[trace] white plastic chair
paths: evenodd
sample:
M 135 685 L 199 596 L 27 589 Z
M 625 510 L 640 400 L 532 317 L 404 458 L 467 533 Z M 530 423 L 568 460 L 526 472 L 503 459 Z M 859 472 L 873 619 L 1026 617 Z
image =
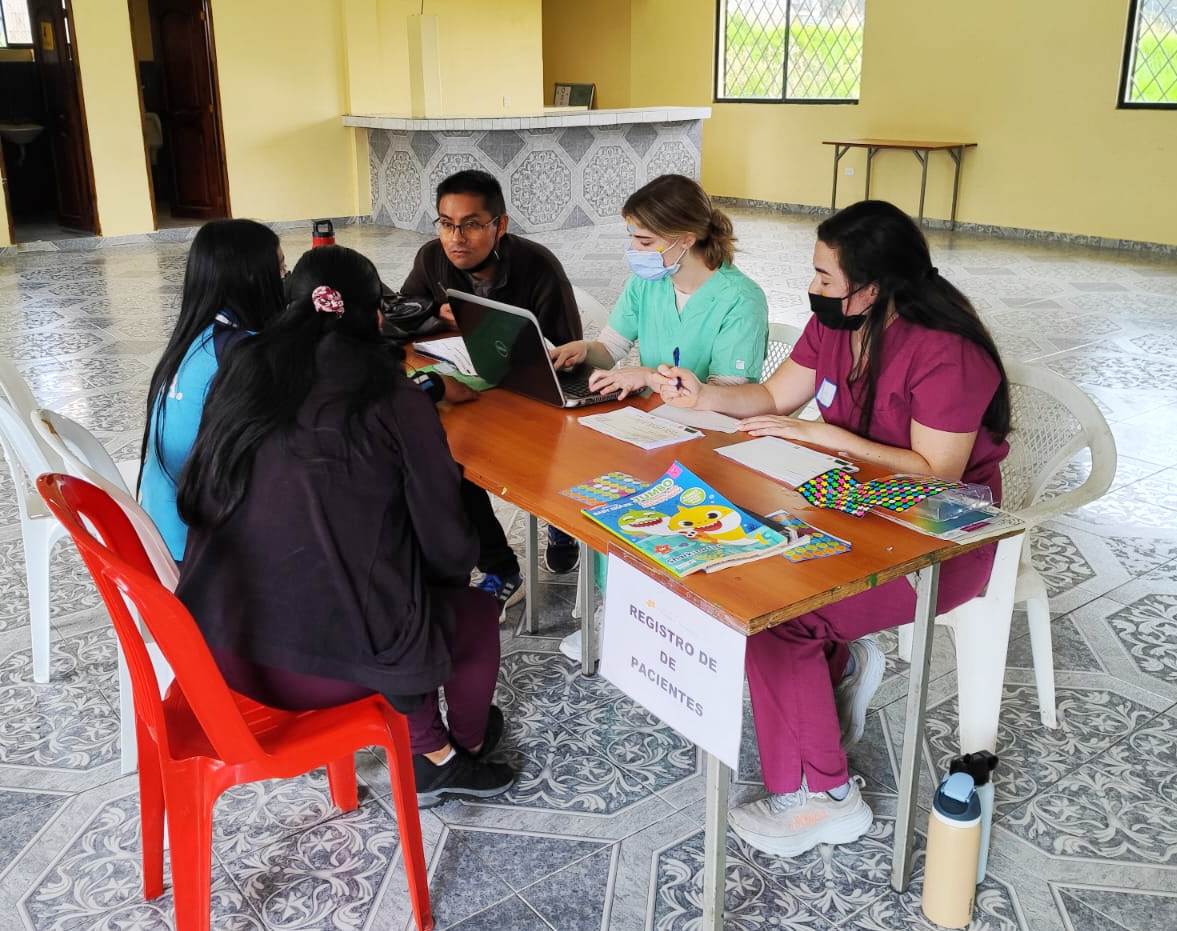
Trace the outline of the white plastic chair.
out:
M 33 678 L 36 683 L 47 683 L 50 678 L 50 558 L 54 544 L 64 536 L 64 531 L 32 489 L 32 481 L 43 472 L 60 470 L 61 462 L 51 448 L 41 442 L 31 429 L 29 418 L 37 406 L 31 390 L 11 361 L 0 358 L 0 439 L 14 486 L 20 521 L 26 568 L 26 583 L 28 591 Z
M 68 417 L 49 410 L 34 411 L 31 420 L 36 433 L 63 461 L 66 471 L 95 485 L 109 494 L 120 506 L 135 529 L 162 584 L 174 592 L 179 580 L 178 568 L 155 524 L 130 493 L 134 478 L 116 464 L 103 445 L 85 428 Z M 120 648 L 118 655 L 121 750 L 121 768 L 124 775 L 137 769 L 137 743 L 132 689 L 127 666 Z M 159 648 L 144 628 L 143 634 L 162 694 L 175 676 Z M 136 469 L 138 463 L 129 463 Z
M 795 344 L 799 341 L 802 332 L 801 328 L 785 323 L 770 323 L 766 353 L 760 383 L 767 381 L 771 376 L 789 356 Z
M 1057 727 L 1051 622 L 1046 585 L 1031 563 L 1029 537 L 1033 527 L 1057 515 L 1096 500 L 1108 490 L 1115 475 L 1117 456 L 1113 435 L 1095 403 L 1074 384 L 1051 370 L 1016 362 L 1006 362 L 1012 410 L 1009 454 L 1002 465 L 1004 509 L 1018 516 L 1027 526 L 1027 535 L 1000 542 L 987 593 L 935 619 L 953 629 L 957 659 L 961 749 L 965 752 L 995 748 L 997 728 L 1013 605 L 1026 603 L 1041 721 L 1046 727 Z M 1078 487 L 1042 500 L 1041 495 L 1057 472 L 1087 448 L 1093 461 L 1090 476 Z M 907 624 L 899 630 L 899 656 L 910 662 L 912 627 Z

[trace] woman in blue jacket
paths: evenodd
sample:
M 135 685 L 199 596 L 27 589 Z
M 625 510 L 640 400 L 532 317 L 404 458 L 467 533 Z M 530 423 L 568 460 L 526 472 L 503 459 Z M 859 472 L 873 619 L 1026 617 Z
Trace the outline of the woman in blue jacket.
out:
M 268 227 L 250 220 L 219 220 L 206 223 L 196 234 L 188 254 L 179 319 L 151 379 L 147 403 L 147 423 L 142 440 L 139 497 L 144 508 L 153 519 L 177 563 L 183 559 L 188 529 L 177 513 L 176 498 L 180 474 L 195 441 L 209 387 L 225 352 L 245 335 L 260 330 L 285 308 L 283 283 L 285 261 L 277 235 Z

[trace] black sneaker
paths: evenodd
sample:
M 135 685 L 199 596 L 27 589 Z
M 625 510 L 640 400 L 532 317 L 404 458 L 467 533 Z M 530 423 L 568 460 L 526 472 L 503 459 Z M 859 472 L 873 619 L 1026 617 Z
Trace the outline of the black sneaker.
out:
M 428 808 L 439 804 L 450 798 L 464 798 L 483 799 L 497 796 L 505 792 L 514 781 L 514 774 L 508 765 L 496 763 L 489 763 L 457 750 L 447 763 L 440 765 L 433 764 L 427 757 L 421 754 L 414 755 L 413 762 L 418 808 Z
M 494 574 L 486 574 L 478 583 L 476 588 L 493 596 L 498 602 L 500 606 L 500 623 L 504 620 L 508 609 L 523 599 L 525 595 L 525 591 L 521 574 L 517 572 L 508 576 L 502 576 Z
M 478 753 L 474 755 L 476 759 L 483 759 L 490 755 L 498 745 L 504 732 L 505 721 L 502 711 L 496 706 L 490 705 L 487 723 L 482 744 Z
M 580 557 L 580 545 L 576 539 L 549 525 L 547 529 L 547 545 L 545 553 L 545 562 L 547 570 L 554 574 L 564 574 L 572 572 L 578 568 Z

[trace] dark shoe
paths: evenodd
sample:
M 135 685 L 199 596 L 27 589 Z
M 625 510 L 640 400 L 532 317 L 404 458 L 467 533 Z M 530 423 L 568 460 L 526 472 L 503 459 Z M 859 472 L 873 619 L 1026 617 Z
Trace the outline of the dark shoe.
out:
M 578 569 L 580 554 L 580 545 L 576 539 L 549 525 L 547 529 L 547 545 L 545 553 L 545 562 L 547 570 L 554 574 L 566 574 Z
M 525 592 L 520 572 L 507 576 L 501 576 L 494 574 L 486 574 L 478 584 L 476 588 L 493 596 L 498 602 L 500 606 L 500 623 L 504 618 L 508 609 L 523 599 Z
M 433 764 L 427 757 L 421 754 L 414 755 L 413 764 L 419 808 L 428 808 L 439 804 L 450 798 L 464 798 L 483 799 L 497 796 L 505 792 L 515 780 L 511 768 L 504 764 L 486 762 L 463 752 L 456 751 L 450 760 L 442 765 Z

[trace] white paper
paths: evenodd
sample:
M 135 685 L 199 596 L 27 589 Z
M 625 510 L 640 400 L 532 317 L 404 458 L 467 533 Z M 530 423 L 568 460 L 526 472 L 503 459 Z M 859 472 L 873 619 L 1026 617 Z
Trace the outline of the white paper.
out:
M 461 373 L 468 376 L 478 376 L 463 340 L 460 336 L 421 342 L 417 342 L 413 344 L 415 350 L 422 354 L 451 364 Z
M 676 731 L 737 770 L 742 725 L 745 637 L 613 554 L 609 557 L 600 674 Z
M 816 476 L 833 469 L 856 471 L 856 467 L 846 460 L 818 452 L 777 437 L 761 437 L 742 443 L 717 448 L 716 452 L 775 480 L 796 487 Z
M 582 416 L 578 419 L 581 424 L 604 434 L 639 447 L 646 451 L 702 437 L 698 430 L 671 422 L 631 407 L 627 407 L 606 413 Z
M 737 433 L 739 420 L 716 412 L 679 408 L 664 404 L 648 412 L 652 415 L 677 423 L 701 429 L 730 433 Z

